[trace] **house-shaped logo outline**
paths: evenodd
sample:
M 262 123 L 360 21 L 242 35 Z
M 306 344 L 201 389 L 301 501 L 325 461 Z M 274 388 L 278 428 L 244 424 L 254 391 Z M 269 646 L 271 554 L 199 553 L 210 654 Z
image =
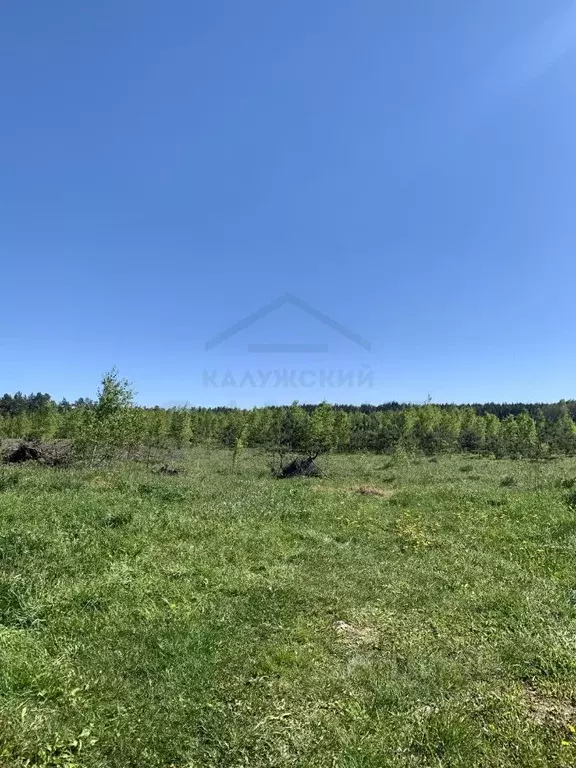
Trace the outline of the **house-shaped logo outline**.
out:
M 362 337 L 315 308 L 305 301 L 289 293 L 285 293 L 273 301 L 232 325 L 206 342 L 204 349 L 208 352 L 283 306 L 289 304 L 298 308 L 347 339 L 367 351 L 371 351 L 371 343 Z M 266 353 L 291 352 L 305 352 L 309 353 L 326 352 L 328 348 L 324 345 L 304 344 L 259 344 L 257 345 L 249 345 L 249 352 Z

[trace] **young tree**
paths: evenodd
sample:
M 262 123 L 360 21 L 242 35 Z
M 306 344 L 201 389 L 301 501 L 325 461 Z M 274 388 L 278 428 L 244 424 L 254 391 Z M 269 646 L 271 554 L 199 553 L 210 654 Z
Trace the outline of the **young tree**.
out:
M 232 457 L 232 466 L 235 470 L 238 461 L 241 457 L 244 451 L 244 442 L 248 427 L 246 424 L 238 433 L 235 440 L 234 445 Z
M 463 451 L 474 452 L 482 451 L 484 447 L 485 433 L 485 424 L 483 418 L 478 416 L 473 408 L 467 407 L 462 410 L 462 416 L 460 434 L 460 446 Z
M 517 445 L 516 449 L 519 455 L 527 457 L 534 457 L 538 452 L 538 439 L 536 425 L 535 421 L 526 411 L 516 417 L 516 433 Z
M 192 433 L 190 415 L 188 410 L 184 408 L 177 408 L 170 411 L 169 437 L 175 447 L 180 449 L 184 446 L 189 444 Z
M 435 454 L 441 451 L 439 428 L 441 424 L 441 413 L 439 408 L 428 402 L 417 411 L 416 421 L 414 425 L 414 435 L 418 449 L 429 455 Z
M 508 415 L 501 424 L 501 435 L 504 455 L 514 458 L 518 458 L 521 454 L 519 447 L 518 425 L 516 419 L 513 415 Z
M 59 416 L 56 406 L 50 401 L 44 404 L 34 411 L 30 419 L 30 428 L 29 433 L 32 438 L 38 440 L 49 440 L 55 436 L 58 428 Z
M 94 409 L 97 419 L 103 422 L 122 412 L 126 408 L 131 407 L 133 403 L 134 393 L 130 383 L 127 379 L 120 378 L 117 368 L 114 367 L 103 375 L 100 386 L 98 390 L 98 398 Z
M 299 405 L 295 400 L 290 407 L 283 409 L 283 413 L 281 433 L 281 444 L 289 451 L 304 451 L 308 449 L 311 436 L 311 424 L 310 419 L 305 409 Z
M 459 410 L 455 407 L 451 407 L 442 411 L 436 429 L 436 444 L 440 452 L 451 453 L 458 452 L 461 429 L 461 418 Z
M 88 454 L 91 466 L 97 461 L 101 461 L 112 456 L 113 452 L 119 447 L 125 446 L 130 441 L 130 410 L 132 406 L 134 393 L 128 381 L 119 377 L 118 369 L 115 368 L 104 374 L 98 392 L 98 398 L 94 407 L 84 407 L 79 409 L 79 417 L 76 422 L 74 440 L 76 449 L 82 453 Z
M 413 407 L 408 407 L 400 411 L 398 415 L 399 439 L 395 448 L 403 451 L 409 454 L 413 453 L 417 447 L 416 429 L 417 413 L 417 409 Z
M 333 409 L 326 401 L 315 408 L 312 414 L 310 422 L 310 431 L 308 441 L 308 453 L 316 455 L 330 451 L 335 446 L 334 429 L 335 418 Z
M 147 411 L 145 439 L 147 444 L 147 464 L 149 464 L 152 454 L 153 449 L 161 449 L 166 447 L 168 432 L 168 421 L 166 417 L 166 412 L 158 408 L 154 408 Z
M 339 409 L 335 411 L 333 429 L 334 443 L 334 447 L 336 451 L 344 452 L 348 449 L 350 441 L 350 427 L 348 414 L 343 410 Z
M 501 423 L 497 416 L 491 413 L 489 413 L 482 417 L 484 421 L 484 428 L 485 436 L 484 451 L 497 457 L 502 457 L 504 453 L 503 439 L 501 433 Z
M 561 405 L 561 411 L 556 421 L 552 423 L 550 431 L 551 444 L 554 450 L 567 455 L 574 455 L 576 452 L 576 428 L 564 401 Z
M 26 438 L 30 436 L 31 424 L 30 416 L 23 410 L 19 410 L 10 420 L 10 428 L 9 426 L 10 437 L 15 438 Z
M 145 441 L 147 423 L 146 418 L 146 412 L 144 408 L 138 407 L 132 407 L 125 413 L 126 425 L 126 444 L 127 458 L 133 458 Z

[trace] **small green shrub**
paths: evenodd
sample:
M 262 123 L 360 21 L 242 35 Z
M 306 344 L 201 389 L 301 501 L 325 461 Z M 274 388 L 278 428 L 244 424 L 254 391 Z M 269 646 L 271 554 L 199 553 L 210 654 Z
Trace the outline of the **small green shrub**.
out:
M 500 483 L 502 487 L 511 487 L 516 485 L 516 480 L 514 476 L 509 474 L 507 475 L 506 475 L 501 479 L 501 483 Z

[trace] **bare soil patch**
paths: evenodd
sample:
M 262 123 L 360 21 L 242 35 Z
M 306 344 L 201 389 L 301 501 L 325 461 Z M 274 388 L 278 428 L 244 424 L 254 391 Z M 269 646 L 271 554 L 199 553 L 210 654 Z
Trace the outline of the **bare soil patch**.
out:
M 383 489 L 372 486 L 361 486 L 353 490 L 357 493 L 363 495 L 370 495 L 379 497 L 385 499 L 389 499 L 394 495 L 394 491 L 391 489 Z
M 576 719 L 576 705 L 568 699 L 563 699 L 555 697 L 545 696 L 532 687 L 525 689 L 525 693 L 530 713 L 531 719 L 539 725 L 552 724 L 566 726 L 573 723 Z
M 351 624 L 339 619 L 333 625 L 333 627 L 338 636 L 339 636 L 350 645 L 359 646 L 377 647 L 378 643 L 378 634 L 375 628 L 371 627 L 364 627 Z

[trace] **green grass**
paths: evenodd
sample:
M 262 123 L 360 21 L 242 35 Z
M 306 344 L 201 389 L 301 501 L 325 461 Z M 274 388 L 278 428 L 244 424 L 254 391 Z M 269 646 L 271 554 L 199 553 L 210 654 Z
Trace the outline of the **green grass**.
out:
M 185 474 L 168 478 L 134 467 L 69 471 L 29 467 L 0 470 L 0 765 L 98 768 L 316 766 L 323 768 L 576 766 L 576 493 L 576 461 L 499 461 L 462 457 L 392 462 L 385 456 L 333 456 L 323 460 L 328 476 L 319 480 L 273 480 L 262 457 L 247 456 L 232 473 L 229 454 L 198 452 L 188 457 Z M 355 492 L 361 486 L 389 492 L 382 495 Z

